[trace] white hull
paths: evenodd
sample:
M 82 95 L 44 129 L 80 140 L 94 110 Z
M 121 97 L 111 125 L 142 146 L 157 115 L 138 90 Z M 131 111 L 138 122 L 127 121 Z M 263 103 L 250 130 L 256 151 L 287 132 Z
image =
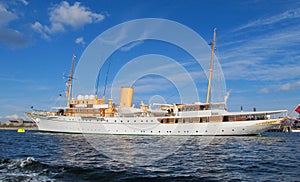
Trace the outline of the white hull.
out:
M 79 117 L 57 116 L 52 117 L 37 117 L 34 119 L 40 131 L 41 131 L 72 133 L 107 134 L 120 135 L 188 135 L 186 136 L 195 135 L 255 135 L 273 128 L 279 125 L 280 119 L 244 121 L 224 122 L 193 123 L 167 124 L 162 124 L 158 122 L 156 117 L 126 117 L 122 118 L 118 117 L 106 118 L 85 118 Z
M 292 132 L 300 132 L 300 130 L 298 129 L 292 129 Z

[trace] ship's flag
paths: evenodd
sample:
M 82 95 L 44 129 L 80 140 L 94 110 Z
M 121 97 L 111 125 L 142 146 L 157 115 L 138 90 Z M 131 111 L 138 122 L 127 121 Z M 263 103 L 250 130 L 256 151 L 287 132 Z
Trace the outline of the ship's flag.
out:
M 295 111 L 299 114 L 300 114 L 300 104 L 296 107 Z

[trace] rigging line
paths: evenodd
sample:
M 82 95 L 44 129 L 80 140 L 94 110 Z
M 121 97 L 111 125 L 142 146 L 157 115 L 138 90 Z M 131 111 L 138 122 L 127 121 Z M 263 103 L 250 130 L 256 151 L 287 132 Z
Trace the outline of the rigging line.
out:
M 95 89 L 96 90 L 95 95 L 98 95 L 99 87 L 100 77 L 103 67 L 104 66 L 102 66 L 99 71 L 96 82 Z
M 97 77 L 95 89 L 96 89 L 95 95 L 98 95 L 99 85 L 100 75 L 102 68 L 101 68 L 99 72 Z
M 111 61 L 109 61 L 108 69 L 106 74 L 105 83 L 104 91 L 103 96 L 105 96 L 107 84 L 108 78 L 108 76 L 110 68 Z

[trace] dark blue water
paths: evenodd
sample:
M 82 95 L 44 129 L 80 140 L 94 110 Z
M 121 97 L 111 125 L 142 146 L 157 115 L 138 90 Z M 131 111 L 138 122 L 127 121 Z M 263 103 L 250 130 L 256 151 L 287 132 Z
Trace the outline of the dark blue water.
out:
M 88 136 L 77 134 L 65 134 L 43 133 L 32 131 L 21 133 L 14 131 L 0 131 L 0 181 L 205 181 L 300 181 L 300 133 L 265 133 L 261 136 L 243 137 L 171 137 L 131 136 L 112 136 L 106 135 Z

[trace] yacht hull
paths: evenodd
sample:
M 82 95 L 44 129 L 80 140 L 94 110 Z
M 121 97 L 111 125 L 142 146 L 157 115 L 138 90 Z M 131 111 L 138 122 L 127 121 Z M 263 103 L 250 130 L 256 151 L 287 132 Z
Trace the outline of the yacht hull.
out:
M 185 123 L 161 124 L 156 117 L 142 118 L 133 117 L 131 118 L 127 117 L 121 118 L 87 118 L 67 116 L 43 117 L 37 116 L 33 119 L 36 123 L 40 131 L 72 133 L 104 134 L 123 135 L 188 135 L 186 136 L 195 135 L 206 135 L 210 136 L 219 135 L 256 135 L 280 125 L 280 119 L 257 120 L 245 121 L 223 122 L 192 123 Z

